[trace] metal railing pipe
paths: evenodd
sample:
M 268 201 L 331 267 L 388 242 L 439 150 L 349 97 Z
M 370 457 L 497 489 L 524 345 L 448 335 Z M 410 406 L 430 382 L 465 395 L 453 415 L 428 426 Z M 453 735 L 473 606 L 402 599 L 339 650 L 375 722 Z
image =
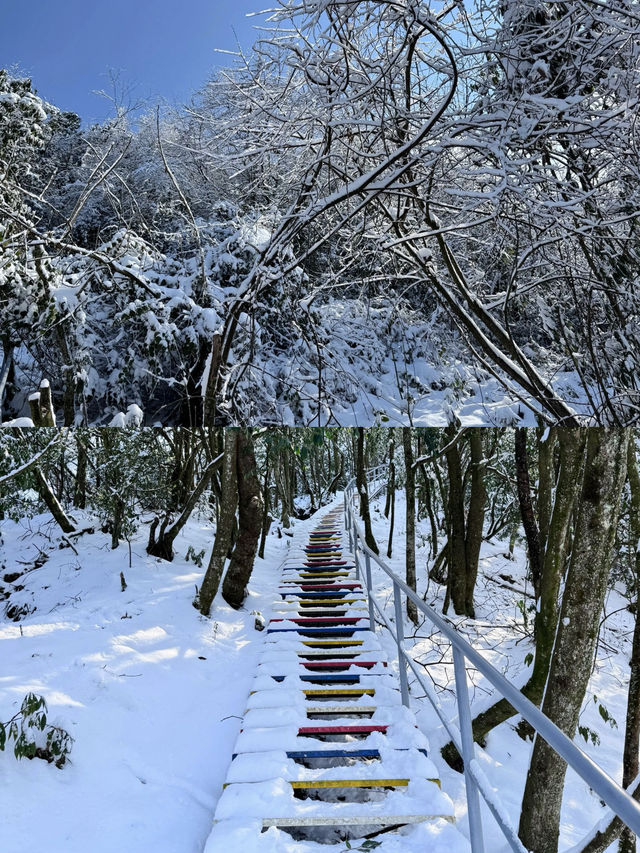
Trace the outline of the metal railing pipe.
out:
M 636 835 L 640 835 L 640 805 L 619 785 L 609 776 L 545 715 L 463 638 L 452 625 L 428 605 L 367 546 L 363 532 L 359 527 L 349 504 L 349 492 L 353 492 L 353 480 L 346 486 L 347 498 L 345 503 L 352 551 L 358 549 L 385 572 L 394 584 L 395 599 L 399 600 L 399 592 L 403 592 L 427 618 L 451 643 L 455 655 L 459 653 L 496 688 L 497 692 L 507 700 L 586 783 Z M 396 612 L 397 630 L 393 632 L 402 654 L 407 656 L 401 644 L 400 633 L 402 624 Z M 518 853 L 522 850 L 509 835 L 505 826 L 498 821 L 513 849 Z M 493 796 L 492 791 L 485 791 L 479 786 L 484 798 L 489 802 Z M 368 582 L 368 594 L 372 596 L 372 587 Z M 406 676 L 406 668 L 401 666 L 400 671 Z

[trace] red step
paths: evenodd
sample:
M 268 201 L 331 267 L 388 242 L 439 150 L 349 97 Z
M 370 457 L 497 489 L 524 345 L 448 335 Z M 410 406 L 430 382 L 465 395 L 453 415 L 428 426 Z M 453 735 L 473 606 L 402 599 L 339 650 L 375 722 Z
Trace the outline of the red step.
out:
M 344 667 L 355 666 L 366 667 L 366 668 L 374 666 L 378 663 L 382 663 L 384 667 L 387 666 L 387 662 L 371 661 L 362 661 L 346 660 L 327 661 L 322 661 L 302 662 L 301 665 L 308 669 L 329 667 L 334 668 L 339 666 Z
M 329 623 L 353 623 L 370 618 L 368 616 L 354 617 L 332 617 L 308 617 L 288 619 L 280 618 L 271 619 L 270 623 L 275 622 L 290 621 L 299 624 L 318 623 L 316 622 Z
M 298 735 L 315 734 L 368 734 L 374 732 L 381 732 L 386 733 L 388 725 L 357 725 L 351 726 L 348 725 L 344 726 L 303 727 L 298 729 Z
M 327 590 L 348 588 L 349 589 L 361 589 L 361 584 L 353 582 L 345 582 L 343 583 L 324 584 L 322 585 L 318 584 L 300 583 L 295 585 L 302 588 L 306 591 L 319 590 Z

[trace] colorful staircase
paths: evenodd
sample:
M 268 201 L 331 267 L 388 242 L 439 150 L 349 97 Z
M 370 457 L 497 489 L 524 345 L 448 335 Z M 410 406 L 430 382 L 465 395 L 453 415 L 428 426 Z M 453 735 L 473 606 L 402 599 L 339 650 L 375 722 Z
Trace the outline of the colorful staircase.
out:
M 342 510 L 329 510 L 298 550 L 285 563 L 255 680 L 205 853 L 264 852 L 279 853 L 344 850 L 347 837 L 354 849 L 365 840 L 376 838 L 376 850 L 447 849 L 454 833 L 456 850 L 462 840 L 453 826 L 453 804 L 441 790 L 436 768 L 428 756 L 428 745 L 411 712 L 401 704 L 399 686 L 377 638 L 370 628 L 366 597 L 352 559 L 342 545 Z

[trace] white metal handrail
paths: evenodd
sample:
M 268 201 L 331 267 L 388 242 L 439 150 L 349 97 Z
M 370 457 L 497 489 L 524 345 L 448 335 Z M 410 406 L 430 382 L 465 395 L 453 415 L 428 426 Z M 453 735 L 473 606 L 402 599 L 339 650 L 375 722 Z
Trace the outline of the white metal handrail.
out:
M 472 853 L 485 853 L 479 795 L 482 796 L 512 849 L 517 853 L 527 853 L 502 804 L 497 800 L 489 782 L 477 760 L 474 740 L 466 670 L 467 661 L 480 672 L 589 786 L 636 835 L 640 835 L 640 805 L 587 755 L 458 633 L 454 627 L 422 599 L 376 554 L 366 544 L 364 533 L 357 521 L 356 500 L 356 481 L 354 477 L 346 486 L 344 494 L 345 526 L 348 533 L 350 550 L 354 557 L 356 574 L 367 589 L 370 629 L 375 632 L 375 611 L 396 641 L 403 704 L 409 707 L 409 688 L 407 667 L 411 668 L 463 759 Z M 448 719 L 436 694 L 404 647 L 402 594 L 450 641 L 453 656 L 459 728 Z M 371 568 L 373 560 L 393 582 L 395 627 L 389 620 L 373 594 Z M 385 484 L 386 466 L 378 466 L 366 474 L 372 485 L 370 498 L 379 494 Z M 365 564 L 364 578 L 361 563 L 362 556 Z

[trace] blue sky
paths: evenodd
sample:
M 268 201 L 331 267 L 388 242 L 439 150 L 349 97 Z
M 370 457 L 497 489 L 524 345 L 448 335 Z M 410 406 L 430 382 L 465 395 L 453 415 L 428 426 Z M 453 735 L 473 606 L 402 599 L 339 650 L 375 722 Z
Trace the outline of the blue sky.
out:
M 133 98 L 161 97 L 173 102 L 185 100 L 206 78 L 212 68 L 229 63 L 230 59 L 216 54 L 215 49 L 235 50 L 234 31 L 243 47 L 249 47 L 254 39 L 252 27 L 263 22 L 262 18 L 247 19 L 244 15 L 269 5 L 257 0 L 91 0 L 1 0 L 0 67 L 18 66 L 20 71 L 31 77 L 40 95 L 62 109 L 77 112 L 87 122 L 103 119 L 112 112 L 110 105 L 91 91 L 111 88 L 109 69 L 120 72 L 121 80 L 134 87 Z

